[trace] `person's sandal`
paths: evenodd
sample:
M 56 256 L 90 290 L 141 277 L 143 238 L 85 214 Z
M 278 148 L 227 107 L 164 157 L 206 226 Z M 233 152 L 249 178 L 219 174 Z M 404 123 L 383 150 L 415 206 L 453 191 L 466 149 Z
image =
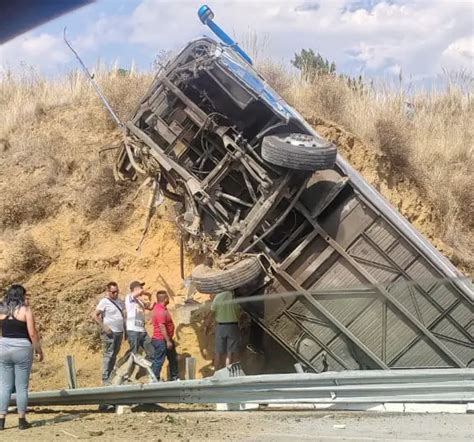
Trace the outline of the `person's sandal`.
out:
M 5 418 L 0 418 L 0 431 L 3 430 L 4 430 L 5 426 Z
M 25 430 L 31 428 L 31 424 L 25 420 L 27 419 L 25 418 L 19 418 L 19 424 L 18 426 L 19 430 Z

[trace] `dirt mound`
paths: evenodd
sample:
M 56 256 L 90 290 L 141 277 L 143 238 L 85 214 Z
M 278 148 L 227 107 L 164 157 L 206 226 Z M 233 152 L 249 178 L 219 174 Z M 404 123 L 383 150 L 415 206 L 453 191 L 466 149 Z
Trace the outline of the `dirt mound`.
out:
M 170 206 L 162 206 L 153 220 L 148 234 L 141 248 L 137 250 L 145 222 L 148 196 L 146 192 L 135 196 L 136 186 L 121 188 L 112 181 L 110 171 L 114 151 L 108 151 L 99 158 L 98 153 L 104 147 L 115 148 L 119 134 L 88 87 L 72 76 L 57 86 L 44 83 L 34 86 L 0 84 L 0 111 L 8 109 L 8 117 L 0 125 L 0 243 L 0 289 L 15 280 L 25 283 L 38 316 L 45 343 L 46 361 L 34 366 L 33 389 L 61 388 L 66 385 L 64 358 L 66 354 L 75 354 L 79 385 L 86 386 L 99 384 L 101 377 L 100 341 L 97 329 L 91 319 L 91 314 L 107 282 L 113 280 L 119 283 L 123 297 L 131 280 L 144 280 L 151 291 L 166 287 L 171 296 L 171 309 L 178 324 L 177 335 L 181 357 L 196 356 L 198 376 L 206 376 L 212 372 L 213 336 L 204 334 L 203 323 L 207 310 L 194 312 L 190 323 L 183 322 L 180 307 L 184 300 L 184 288 L 181 281 L 179 244 Z M 444 253 L 453 259 L 457 255 L 439 239 L 439 214 L 426 200 L 417 184 L 396 173 L 387 157 L 336 125 L 305 112 L 307 118 L 320 133 L 336 143 L 340 151 L 385 197 Z M 98 75 L 114 105 L 124 115 L 138 100 L 147 84 L 148 77 L 120 78 Z M 190 272 L 193 264 L 190 258 L 186 257 L 186 273 Z M 208 298 L 203 295 L 197 299 L 204 303 Z
M 146 212 L 146 194 L 141 201 L 136 201 L 127 227 L 119 232 L 112 231 L 106 220 L 90 220 L 66 209 L 57 217 L 36 225 L 30 230 L 30 234 L 44 243 L 56 242 L 56 258 L 45 272 L 34 275 L 28 282 L 33 301 L 41 321 L 41 327 L 46 339 L 48 354 L 45 364 L 39 365 L 33 377 L 33 388 L 62 387 L 66 384 L 63 362 L 66 354 L 75 353 L 80 384 L 85 386 L 96 385 L 100 378 L 100 359 L 98 331 L 89 318 L 107 280 L 116 280 L 124 293 L 131 279 L 143 280 L 150 289 L 166 288 L 171 296 L 171 306 L 176 322 L 180 323 L 179 307 L 184 301 L 184 292 L 179 269 L 179 244 L 169 207 L 162 207 L 153 222 L 149 233 L 141 249 L 137 252 L 136 247 L 140 239 Z M 393 176 L 390 166 L 383 157 L 349 133 L 335 125 L 312 117 L 310 121 L 320 133 L 337 144 L 341 152 L 386 198 L 442 251 L 450 257 L 450 249 L 437 238 L 436 215 L 434 209 L 423 201 L 414 183 Z M 191 323 L 183 323 L 178 326 L 177 335 L 182 363 L 187 355 L 197 358 L 197 376 L 206 376 L 212 373 L 213 335 L 205 335 L 202 323 L 206 312 L 194 314 Z M 190 270 L 193 264 L 188 256 L 185 267 Z M 208 299 L 204 294 L 199 299 L 202 303 Z

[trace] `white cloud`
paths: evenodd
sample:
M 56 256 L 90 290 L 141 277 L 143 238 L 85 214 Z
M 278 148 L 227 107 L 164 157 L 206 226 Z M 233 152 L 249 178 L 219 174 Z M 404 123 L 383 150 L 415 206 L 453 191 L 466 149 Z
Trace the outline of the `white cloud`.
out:
M 35 36 L 31 31 L 10 41 L 5 44 L 0 46 L 0 65 L 7 65 L 14 69 L 21 63 L 31 66 L 41 65 L 43 66 L 49 63 L 56 65 L 61 64 L 69 60 L 70 57 L 61 39 L 50 34 L 44 33 Z
M 133 28 L 130 22 L 130 17 L 123 15 L 118 15 L 116 16 L 107 16 L 101 17 L 91 24 L 89 24 L 83 33 L 74 38 L 72 43 L 77 50 L 96 50 L 108 44 L 118 42 L 126 43 Z
M 443 52 L 441 58 L 441 62 L 443 66 L 449 69 L 463 68 L 465 69 L 474 70 L 474 34 L 468 37 L 464 37 L 457 40 L 450 44 Z
M 450 2 L 437 0 L 430 2 L 417 0 L 404 4 L 391 4 L 383 2 L 376 5 L 369 11 L 362 9 L 347 12 L 343 15 L 345 23 L 352 24 L 348 29 L 353 36 L 358 36 L 361 41 L 353 45 L 353 54 L 366 70 L 376 70 L 392 61 L 398 63 L 404 71 L 416 75 L 435 75 L 443 65 L 443 54 L 456 40 L 465 36 L 471 32 L 474 20 L 471 2 L 455 1 Z
M 337 64 L 338 68 L 354 73 L 362 71 L 371 74 L 390 73 L 401 70 L 408 76 L 435 76 L 446 64 L 451 68 L 472 66 L 472 29 L 474 25 L 473 3 L 469 0 L 304 0 L 277 0 L 259 1 L 228 0 L 209 2 L 215 13 L 215 20 L 231 35 L 245 36 L 249 29 L 269 38 L 268 53 L 273 58 L 290 60 L 295 52 L 303 48 L 311 48 Z M 123 53 L 119 56 L 124 62 L 136 58 L 138 50 L 142 59 L 150 62 L 159 50 L 180 48 L 191 38 L 211 32 L 198 21 L 197 10 L 204 0 L 169 1 L 159 0 L 142 0 L 127 16 L 119 8 L 84 25 L 83 31 L 73 38 L 74 45 L 87 56 L 100 54 L 106 59 L 110 45 L 123 45 Z M 31 48 L 37 45 L 41 56 L 15 42 L 12 49 L 0 50 L 0 59 L 30 56 L 39 63 L 61 63 L 65 56 L 64 49 L 58 47 L 58 39 L 42 34 L 29 44 Z

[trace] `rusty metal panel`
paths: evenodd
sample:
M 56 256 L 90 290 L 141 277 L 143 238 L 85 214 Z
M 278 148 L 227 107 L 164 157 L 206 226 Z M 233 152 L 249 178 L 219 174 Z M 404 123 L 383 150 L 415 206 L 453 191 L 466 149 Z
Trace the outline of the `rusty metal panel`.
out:
M 445 318 L 437 324 L 433 329 L 436 334 L 441 337 L 453 341 L 457 341 L 460 343 L 465 343 L 466 347 L 470 347 L 471 357 L 474 357 L 474 342 L 469 342 L 469 338 L 462 333 L 454 324 L 450 319 Z
M 388 288 L 389 292 L 395 296 L 406 308 L 424 324 L 431 324 L 435 318 L 439 316 L 440 312 L 431 304 L 424 297 L 416 288 L 412 286 L 410 282 L 404 278 L 401 277 L 396 280 L 394 284 Z
M 355 198 L 347 198 L 334 208 L 322 221 L 339 244 L 343 244 L 348 253 L 363 270 L 379 283 L 404 306 L 419 323 L 432 330 L 448 349 L 467 365 L 472 344 L 460 330 L 472 320 L 472 310 L 469 305 L 459 304 L 444 321 L 445 310 L 459 300 L 459 296 L 450 284 L 440 284 L 439 275 L 420 255 L 383 220 L 378 218 Z M 322 306 L 343 324 L 365 345 L 392 368 L 407 367 L 439 367 L 450 366 L 452 362 L 439 347 L 434 345 L 395 308 L 389 307 L 375 294 L 350 296 L 362 287 L 371 287 L 366 278 L 349 262 L 328 245 L 321 236 L 315 236 L 300 252 L 288 269 L 294 278 L 311 292 L 328 291 L 318 299 Z M 326 323 L 323 318 L 316 319 L 318 313 L 304 302 L 297 301 L 287 308 L 297 326 L 292 332 L 299 337 L 300 346 L 295 348 L 320 369 L 322 363 L 323 345 L 328 349 L 327 360 L 330 369 L 340 369 L 368 365 L 364 354 L 356 348 L 351 347 L 335 328 Z M 306 334 L 300 334 L 302 327 L 319 340 L 321 346 Z M 347 290 L 346 295 L 331 296 L 331 290 Z
M 296 280 L 301 272 L 302 272 L 321 255 L 325 248 L 327 248 L 327 244 L 313 231 L 301 242 L 283 262 L 281 265 L 290 274 L 291 274 Z
M 365 309 L 373 302 L 373 298 L 362 298 L 350 299 L 343 300 L 339 299 L 331 300 L 320 300 L 321 304 L 340 321 L 345 325 L 349 325 L 353 321 L 359 316 L 365 313 Z
M 453 352 L 467 365 L 474 357 L 474 343 L 467 341 L 466 337 L 461 334 L 449 321 L 445 319 L 433 329 L 436 334 L 445 344 Z
M 450 350 L 456 354 L 467 366 L 471 367 L 473 362 L 474 354 L 474 349 L 471 343 L 471 346 L 467 346 L 464 344 L 459 344 L 448 339 L 440 335 L 440 338 Z
M 308 260 L 308 265 L 301 266 L 302 268 L 295 272 L 294 277 L 302 286 L 306 288 L 310 286 L 315 277 L 316 278 L 322 267 L 328 265 L 336 259 L 337 259 L 336 252 L 332 247 L 328 246 L 313 260 Z
M 364 206 L 358 198 L 354 196 L 339 203 L 339 205 L 332 207 L 330 213 L 323 214 L 319 220 L 319 222 L 326 232 L 344 248 L 346 248 L 362 233 L 367 229 L 367 226 L 371 225 L 376 216 L 371 210 Z
M 337 331 L 329 326 L 329 324 L 327 325 L 316 324 L 316 323 L 303 319 L 298 322 L 312 335 L 317 338 L 319 342 L 320 342 L 324 345 L 328 345 L 337 335 Z
M 445 347 L 467 365 L 472 357 L 472 342 L 466 336 L 466 327 L 471 327 L 472 309 L 469 303 L 461 303 L 443 320 L 447 308 L 459 301 L 459 295 L 451 284 L 440 284 L 439 275 L 419 254 L 384 221 L 378 218 L 353 198 L 343 201 L 339 207 L 332 207 L 332 213 L 324 219 L 327 226 L 341 217 L 337 227 L 332 226 L 332 236 L 345 245 L 347 251 L 357 264 L 401 303 L 419 323 L 430 329 Z M 363 296 L 350 296 L 360 287 L 370 287 L 366 278 L 343 257 L 334 252 L 329 245 L 323 246 L 324 237 L 318 236 L 303 248 L 289 269 L 301 284 L 311 292 L 328 291 L 318 299 L 322 306 L 343 324 L 365 345 L 391 367 L 439 367 L 452 366 L 452 360 L 437 346 L 432 343 L 395 308 L 389 307 L 374 293 Z M 306 360 L 311 359 L 314 369 L 321 369 L 323 348 L 315 342 L 312 349 L 308 348 L 314 339 L 305 334 L 301 335 L 301 328 L 305 328 L 328 349 L 327 358 L 329 369 L 364 367 L 366 357 L 356 348 L 351 347 L 337 330 L 320 320 L 312 321 L 311 318 L 317 318 L 317 313 L 303 302 L 296 301 L 287 310 L 298 317 L 294 332 L 303 343 L 295 350 L 303 352 Z M 331 290 L 339 290 L 338 296 L 331 296 Z M 348 290 L 345 296 L 340 290 Z M 360 223 L 365 223 L 365 231 Z
M 284 311 L 292 305 L 298 297 L 298 293 L 295 293 L 294 296 L 274 297 L 267 297 L 264 302 L 264 312 L 265 322 L 269 324 L 276 320 L 282 313 Z M 285 293 L 294 292 L 294 288 L 293 288 L 282 278 L 276 277 L 272 285 L 271 292 L 276 293 Z
M 273 331 L 283 339 L 284 339 L 287 344 L 295 348 L 297 343 L 299 339 L 302 334 L 300 327 L 293 321 L 284 314 L 280 316 L 269 325 Z
M 297 300 L 288 311 L 294 315 L 298 316 L 298 320 L 309 330 L 324 343 L 327 343 L 335 337 L 337 333 L 335 329 L 331 327 L 324 317 L 299 300 Z

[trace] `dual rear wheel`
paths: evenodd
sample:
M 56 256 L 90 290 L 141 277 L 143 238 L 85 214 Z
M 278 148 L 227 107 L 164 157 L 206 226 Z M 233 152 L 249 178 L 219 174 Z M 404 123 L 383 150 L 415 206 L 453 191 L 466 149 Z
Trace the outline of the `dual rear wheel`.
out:
M 291 169 L 309 171 L 314 171 L 332 169 L 335 164 L 337 153 L 336 145 L 320 137 L 304 134 L 286 134 L 284 135 L 273 135 L 265 137 L 262 142 L 262 156 L 264 160 L 274 165 Z
M 264 138 L 262 142 L 262 156 L 264 160 L 274 165 L 290 169 L 305 171 L 314 171 L 332 169 L 335 164 L 337 153 L 336 145 L 319 137 L 305 134 L 288 134 L 284 135 L 271 135 Z M 228 290 L 232 290 L 250 283 L 256 279 L 262 272 L 262 267 L 257 257 L 248 257 L 234 264 L 223 270 L 216 270 L 204 265 L 197 266 L 192 273 L 192 280 L 198 292 L 213 294 Z

